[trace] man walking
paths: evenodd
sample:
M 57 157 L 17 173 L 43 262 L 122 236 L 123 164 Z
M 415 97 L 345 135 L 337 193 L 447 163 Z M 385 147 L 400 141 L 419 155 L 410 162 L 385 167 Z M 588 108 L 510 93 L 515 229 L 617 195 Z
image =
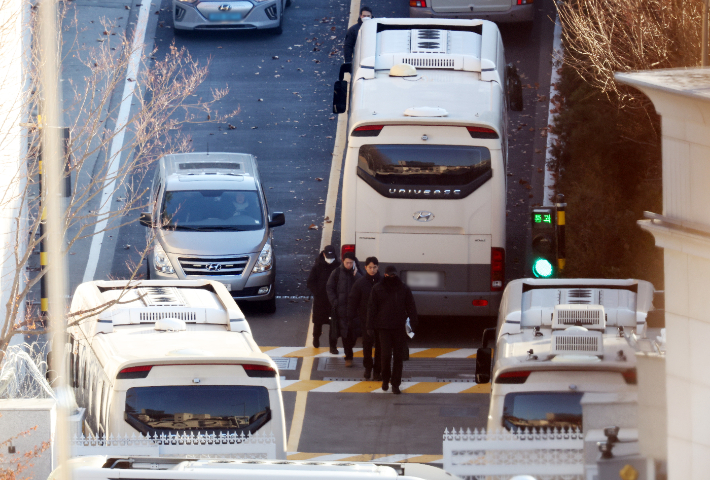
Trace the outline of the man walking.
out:
M 382 277 L 378 270 L 378 260 L 375 256 L 366 258 L 365 265 L 366 274 L 355 282 L 349 296 L 348 303 L 348 314 L 351 324 L 359 324 L 363 335 L 363 361 L 365 369 L 364 379 L 369 381 L 373 371 L 375 381 L 381 381 L 381 351 L 378 339 L 376 335 L 368 335 L 366 327 L 368 303 L 371 291 L 374 285 L 381 281 Z M 373 345 L 375 349 L 374 362 L 373 361 Z
M 352 61 L 354 48 L 360 28 L 365 18 L 369 19 L 373 17 L 371 8 L 367 6 L 363 6 L 360 10 L 360 15 L 356 24 L 350 27 L 347 31 L 344 43 L 344 63 L 351 63 Z
M 333 315 L 337 316 L 338 324 L 340 328 L 340 335 L 342 339 L 345 352 L 345 363 L 346 367 L 352 367 L 353 363 L 353 348 L 355 341 L 359 333 L 356 329 L 357 325 L 351 325 L 348 318 L 348 298 L 351 290 L 355 282 L 361 275 L 357 268 L 355 261 L 355 256 L 351 251 L 344 254 L 341 266 L 333 271 L 330 276 L 327 283 L 326 288 L 329 300 L 332 306 Z
M 404 349 L 406 345 L 406 320 L 410 318 L 410 325 L 413 331 L 416 329 L 417 321 L 416 307 L 412 293 L 408 286 L 404 284 L 398 276 L 396 268 L 391 265 L 386 267 L 383 280 L 372 288 L 368 307 L 367 322 L 367 332 L 373 336 L 376 332 L 380 340 L 381 356 L 382 390 L 387 391 L 391 380 L 393 394 L 401 394 L 400 387 L 402 377 Z
M 320 338 L 322 331 L 323 325 L 329 324 L 331 312 L 331 305 L 327 294 L 326 285 L 331 273 L 340 266 L 335 249 L 332 245 L 327 245 L 318 256 L 312 268 L 307 281 L 307 288 L 312 292 L 314 301 L 312 317 L 313 326 L 313 345 L 316 349 L 320 347 Z M 330 330 L 329 340 L 330 354 L 338 354 L 337 345 L 337 333 Z

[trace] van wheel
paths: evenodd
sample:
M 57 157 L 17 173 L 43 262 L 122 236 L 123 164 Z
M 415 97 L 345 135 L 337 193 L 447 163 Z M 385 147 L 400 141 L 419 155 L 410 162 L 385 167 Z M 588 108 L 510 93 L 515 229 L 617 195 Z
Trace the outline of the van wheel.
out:
M 272 299 L 262 302 L 261 303 L 261 308 L 264 313 L 272 314 L 276 312 L 276 299 L 274 296 Z

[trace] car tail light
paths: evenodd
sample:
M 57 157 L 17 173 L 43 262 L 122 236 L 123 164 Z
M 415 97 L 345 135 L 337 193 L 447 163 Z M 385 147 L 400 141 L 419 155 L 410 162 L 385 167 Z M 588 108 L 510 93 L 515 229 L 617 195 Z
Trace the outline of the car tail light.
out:
M 345 244 L 347 245 L 342 245 L 341 252 L 341 259 L 344 258 L 344 255 L 349 252 L 355 254 L 355 245 L 349 244 Z
M 375 137 L 379 135 L 384 126 L 385 125 L 366 125 L 355 128 L 351 136 L 366 137 Z
M 119 371 L 116 379 L 137 379 L 146 378 L 152 369 L 152 365 L 147 365 L 145 366 L 138 366 L 125 368 Z
M 503 290 L 505 275 L 505 250 L 502 248 L 491 248 L 491 291 L 501 291 Z
M 533 0 L 517 0 L 517 5 L 521 5 L 532 4 L 533 2 Z
M 493 130 L 489 128 L 469 126 L 466 126 L 467 130 L 472 138 L 487 139 L 499 139 L 498 133 Z
M 427 6 L 426 0 L 410 0 L 410 7 L 417 7 L 426 8 Z
M 626 383 L 629 384 L 636 385 L 637 383 L 637 374 L 636 369 L 629 369 L 622 372 L 622 375 Z
M 482 299 L 472 300 L 472 305 L 478 307 L 483 307 L 488 306 L 488 300 Z
M 242 366 L 249 377 L 276 377 L 276 371 L 271 367 L 266 365 L 244 364 Z
M 503 384 L 520 384 L 525 383 L 527 379 L 531 373 L 531 371 L 511 371 L 500 374 L 496 379 L 494 383 Z

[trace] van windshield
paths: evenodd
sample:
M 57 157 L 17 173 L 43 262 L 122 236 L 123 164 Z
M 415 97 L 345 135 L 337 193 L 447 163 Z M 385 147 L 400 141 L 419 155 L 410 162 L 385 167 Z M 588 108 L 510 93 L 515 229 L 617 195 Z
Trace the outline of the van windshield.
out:
M 477 146 L 428 145 L 364 145 L 359 148 L 358 175 L 376 189 L 388 192 L 392 189 L 411 187 L 418 187 L 424 189 L 455 189 L 461 192 L 461 197 L 469 194 L 491 177 L 491 154 L 488 148 Z
M 258 192 L 254 191 L 222 190 L 206 190 L 180 191 L 166 191 L 163 201 L 162 212 L 162 217 L 163 228 L 178 230 L 211 231 L 218 230 L 238 231 L 249 230 L 259 230 L 264 228 L 262 210 Z
M 506 395 L 504 400 L 503 425 L 507 430 L 513 430 L 525 428 L 546 428 L 577 429 L 582 430 L 582 408 L 580 403 L 583 393 L 577 392 L 525 392 L 523 393 L 513 393 Z
M 133 427 L 144 434 L 184 432 L 189 431 L 196 432 L 200 431 L 234 433 L 253 433 L 270 420 L 271 414 L 267 387 L 258 386 L 156 386 L 129 388 L 126 395 L 125 420 Z

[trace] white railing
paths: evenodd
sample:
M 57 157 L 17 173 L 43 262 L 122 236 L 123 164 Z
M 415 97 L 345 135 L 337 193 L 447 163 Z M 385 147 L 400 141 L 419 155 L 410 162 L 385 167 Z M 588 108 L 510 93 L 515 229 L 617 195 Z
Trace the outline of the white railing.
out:
M 135 435 L 130 436 L 88 437 L 83 436 L 73 438 L 71 442 L 72 456 L 106 455 L 119 456 L 213 458 L 213 457 L 247 459 L 285 459 L 285 452 L 277 450 L 277 442 L 273 433 L 257 432 L 251 435 L 237 434 L 205 434 L 195 435 L 191 434 L 171 435 L 164 434 L 151 436 Z
M 539 432 L 524 430 L 513 433 L 506 430 L 487 433 L 485 429 L 460 431 L 446 429 L 443 438 L 443 466 L 445 471 L 461 477 L 484 477 L 488 479 L 508 479 L 515 475 L 531 475 L 540 480 L 582 480 L 584 475 L 584 459 L 583 455 L 584 443 L 582 431 L 566 432 L 555 430 Z

